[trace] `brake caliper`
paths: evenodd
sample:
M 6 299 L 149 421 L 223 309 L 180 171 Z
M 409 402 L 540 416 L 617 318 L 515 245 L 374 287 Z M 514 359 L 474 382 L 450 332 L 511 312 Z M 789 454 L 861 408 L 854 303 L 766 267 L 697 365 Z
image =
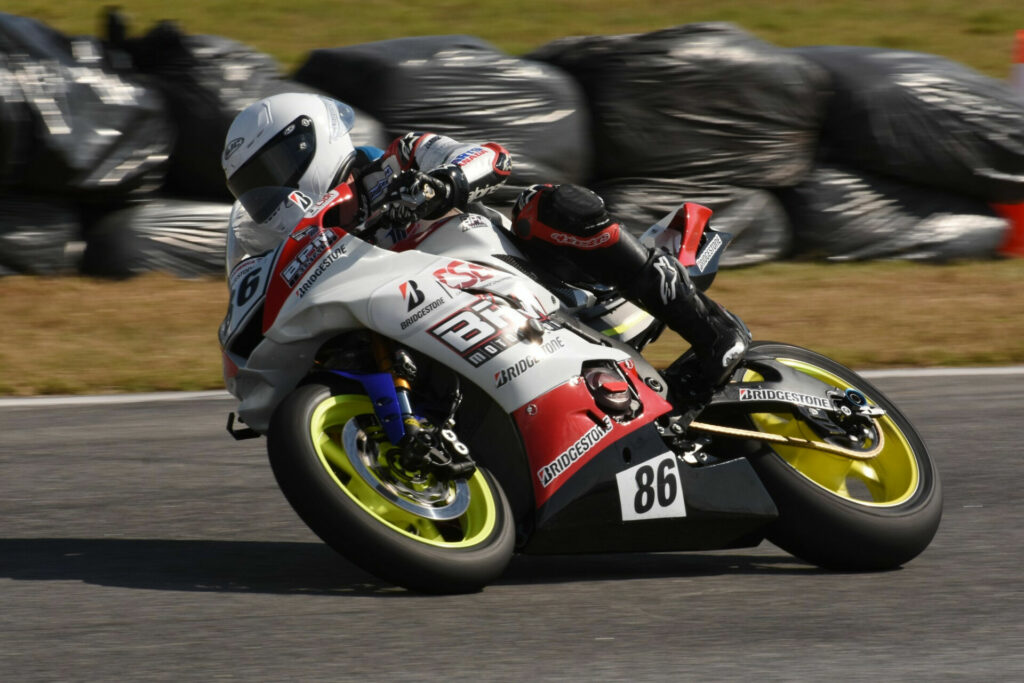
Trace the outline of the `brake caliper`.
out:
M 825 440 L 847 440 L 856 447 L 877 439 L 876 427 L 874 419 L 885 414 L 884 410 L 870 404 L 866 396 L 859 391 L 851 388 L 844 391 L 829 391 L 828 395 L 834 406 L 831 411 L 810 407 L 801 407 L 800 412 L 812 428 Z

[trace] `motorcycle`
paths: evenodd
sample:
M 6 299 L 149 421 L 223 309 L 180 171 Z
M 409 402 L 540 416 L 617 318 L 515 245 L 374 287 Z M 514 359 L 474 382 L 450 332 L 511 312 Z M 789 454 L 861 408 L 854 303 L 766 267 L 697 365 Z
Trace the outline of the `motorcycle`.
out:
M 501 576 L 512 555 L 710 550 L 756 546 L 766 539 L 806 562 L 836 571 L 885 570 L 906 563 L 927 548 L 940 522 L 942 495 L 938 473 L 913 425 L 883 393 L 857 373 L 816 352 L 780 342 L 754 341 L 731 379 L 708 395 L 696 396 L 685 380 L 695 358 L 689 349 L 665 370 L 652 367 L 641 351 L 664 327 L 611 288 L 561 281 L 527 260 L 509 237 L 506 217 L 480 204 L 438 220 L 391 226 L 403 237 L 393 250 L 382 249 L 357 236 L 355 194 L 342 184 L 314 204 L 304 197 L 305 217 L 279 247 L 261 255 L 244 255 L 228 230 L 229 308 L 220 330 L 226 386 L 240 401 L 226 428 L 237 439 L 265 436 L 274 477 L 296 513 L 320 538 L 356 565 L 393 584 L 417 591 L 438 593 L 476 591 Z M 647 245 L 676 253 L 699 288 L 709 288 L 731 236 L 711 227 L 707 208 L 685 202 L 642 235 Z

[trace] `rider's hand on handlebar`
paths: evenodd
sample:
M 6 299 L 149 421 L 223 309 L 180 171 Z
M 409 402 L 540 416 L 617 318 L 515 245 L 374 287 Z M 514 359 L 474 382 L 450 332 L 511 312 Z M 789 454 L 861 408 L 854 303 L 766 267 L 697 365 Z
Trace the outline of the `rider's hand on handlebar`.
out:
M 381 209 L 382 219 L 393 225 L 405 225 L 424 217 L 431 218 L 439 217 L 452 208 L 452 189 L 443 179 L 415 170 L 407 170 L 399 174 L 389 186 Z

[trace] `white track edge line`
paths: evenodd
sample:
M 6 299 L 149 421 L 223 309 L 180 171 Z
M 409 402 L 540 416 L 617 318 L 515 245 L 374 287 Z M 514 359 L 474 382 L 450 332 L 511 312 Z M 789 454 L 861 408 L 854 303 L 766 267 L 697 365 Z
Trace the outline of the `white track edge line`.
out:
M 130 394 L 74 396 L 0 397 L 0 408 L 44 407 L 61 406 L 95 406 L 172 401 L 211 400 L 221 400 L 234 399 L 232 395 L 222 390 L 179 392 L 157 392 Z M 953 368 L 916 368 L 871 370 L 857 371 L 866 379 L 907 378 L 963 377 L 1001 375 L 1024 375 L 1024 366 L 1009 366 L 1003 367 Z

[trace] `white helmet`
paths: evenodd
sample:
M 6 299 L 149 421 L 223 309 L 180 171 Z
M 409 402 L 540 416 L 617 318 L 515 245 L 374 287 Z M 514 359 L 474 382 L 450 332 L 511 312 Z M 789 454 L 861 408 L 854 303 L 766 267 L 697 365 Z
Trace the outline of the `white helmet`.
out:
M 265 98 L 254 103 L 238 114 L 227 132 L 222 161 L 228 187 L 260 229 L 284 236 L 301 220 L 306 210 L 336 184 L 344 180 L 356 152 L 349 135 L 354 122 L 354 112 L 349 106 L 327 97 L 303 93 L 284 93 Z

